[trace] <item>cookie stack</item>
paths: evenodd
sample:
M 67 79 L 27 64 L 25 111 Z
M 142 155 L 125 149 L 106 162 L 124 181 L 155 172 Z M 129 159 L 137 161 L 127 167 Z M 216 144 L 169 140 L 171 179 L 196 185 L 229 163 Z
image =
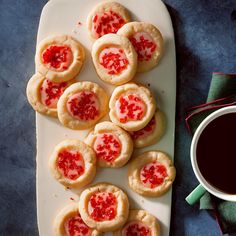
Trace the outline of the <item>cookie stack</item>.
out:
M 175 177 L 175 169 L 171 160 L 163 151 L 150 151 L 131 159 L 134 149 L 149 146 L 159 141 L 165 132 L 166 125 L 164 114 L 157 105 L 153 94 L 147 86 L 130 82 L 137 73 L 144 73 L 157 66 L 163 54 L 164 43 L 161 33 L 154 25 L 144 22 L 131 22 L 131 18 L 127 9 L 119 3 L 109 1 L 98 4 L 91 12 L 88 17 L 87 24 L 90 37 L 94 42 L 91 51 L 93 64 L 99 78 L 105 82 L 115 87 L 112 94 L 108 94 L 102 87 L 92 81 L 77 82 L 76 78 L 85 62 L 85 49 L 78 40 L 68 35 L 60 35 L 47 38 L 40 42 L 37 48 L 35 57 L 36 73 L 29 81 L 27 87 L 27 93 L 28 101 L 35 110 L 43 114 L 57 118 L 63 126 L 76 130 L 91 130 L 84 141 L 68 139 L 58 144 L 54 149 L 49 159 L 49 165 L 52 175 L 60 184 L 72 189 L 84 188 L 94 180 L 97 168 L 121 168 L 130 161 L 128 169 L 128 182 L 131 189 L 142 196 L 151 197 L 158 197 L 165 193 L 171 186 Z M 86 189 L 81 193 L 79 203 L 73 204 L 62 209 L 55 219 L 55 235 L 59 236 L 70 235 L 82 235 L 89 236 L 102 235 L 102 232 L 113 232 L 114 236 L 129 236 L 134 235 L 141 236 L 159 236 L 159 226 L 156 218 L 144 210 L 129 210 L 129 198 L 120 188 L 109 183 L 99 183 Z M 108 113 L 110 121 L 99 121 Z

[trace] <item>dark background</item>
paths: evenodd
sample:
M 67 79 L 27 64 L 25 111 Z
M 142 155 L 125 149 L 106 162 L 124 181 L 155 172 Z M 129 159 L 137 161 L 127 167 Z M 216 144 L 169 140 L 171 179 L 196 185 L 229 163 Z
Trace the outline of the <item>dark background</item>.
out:
M 41 9 L 47 0 L 0 0 L 0 109 L 1 113 L 0 122 L 0 235 L 37 235 L 35 187 L 35 114 L 27 102 L 25 94 L 26 83 L 34 71 L 34 60 L 36 36 Z M 236 0 L 165 0 L 172 19 L 176 38 L 177 64 L 177 102 L 176 125 L 175 163 L 177 170 L 177 176 L 173 190 L 173 195 L 171 229 L 171 236 L 220 236 L 216 222 L 204 211 L 199 211 L 197 206 L 191 207 L 187 205 L 184 199 L 189 192 L 198 184 L 192 170 L 189 157 L 189 150 L 191 139 L 184 126 L 184 116 L 186 109 L 204 102 L 206 98 L 211 77 L 212 71 L 231 72 L 236 72 Z

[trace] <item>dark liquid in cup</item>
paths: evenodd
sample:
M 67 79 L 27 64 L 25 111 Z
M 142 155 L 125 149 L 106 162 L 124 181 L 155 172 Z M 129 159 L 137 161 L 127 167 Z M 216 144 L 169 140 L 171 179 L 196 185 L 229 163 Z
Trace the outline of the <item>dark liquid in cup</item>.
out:
M 209 123 L 200 136 L 198 141 L 196 153 L 198 166 L 201 173 L 205 180 L 209 183 L 214 187 L 223 192 L 230 194 L 236 194 L 236 113 L 232 113 L 230 114 L 226 114 L 219 117 Z

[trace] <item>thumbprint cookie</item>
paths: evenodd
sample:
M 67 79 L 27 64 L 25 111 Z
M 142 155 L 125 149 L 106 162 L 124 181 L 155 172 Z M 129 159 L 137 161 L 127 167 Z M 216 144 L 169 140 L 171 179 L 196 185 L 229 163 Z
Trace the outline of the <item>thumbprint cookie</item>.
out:
M 96 154 L 97 158 L 98 165 L 101 167 L 121 167 L 127 163 L 131 156 L 133 151 L 133 142 L 129 134 L 125 131 L 116 125 L 111 122 L 106 121 L 96 125 L 93 131 L 90 132 L 85 140 L 85 142 L 93 148 Z
M 49 161 L 49 166 L 52 174 L 55 179 L 62 184 L 67 187 L 80 188 L 90 183 L 93 179 L 95 175 L 96 171 L 96 155 L 91 147 L 82 142 L 78 140 L 64 140 L 55 147 Z
M 101 79 L 108 83 L 115 85 L 120 85 L 125 83 L 131 80 L 135 76 L 137 68 L 137 54 L 134 48 L 130 42 L 126 37 L 114 34 L 108 34 L 98 39 L 93 45 L 92 48 L 92 57 L 95 68 L 98 75 Z
M 108 2 L 103 2 L 99 4 L 92 10 L 87 19 L 87 23 L 89 32 L 90 32 L 90 36 L 94 39 L 97 39 L 106 34 L 111 33 L 115 33 L 125 24 L 130 21 L 130 18 L 129 13 L 125 7 L 120 4 L 116 2 L 106 1 Z
M 139 194 L 145 196 L 153 197 L 157 197 L 163 195 L 171 186 L 175 178 L 176 172 L 172 162 L 170 158 L 164 153 L 160 151 L 150 151 L 144 153 L 136 158 L 130 163 L 128 171 L 128 180 L 130 188 Z
M 78 205 L 75 203 L 68 205 L 61 210 L 56 217 L 54 223 L 54 230 L 55 236 L 101 236 L 102 234 L 96 230 L 91 228 L 84 223 L 78 210 Z
M 89 226 L 103 232 L 114 231 L 118 229 L 124 225 L 128 217 L 129 209 L 129 203 L 127 195 L 123 191 L 117 187 L 113 185 L 105 183 L 99 183 L 83 191 L 81 194 L 79 202 L 79 211 L 84 222 Z
M 85 58 L 85 52 L 83 47 L 80 42 L 68 35 L 61 35 L 59 36 L 55 36 L 46 38 L 39 43 L 37 47 L 35 59 L 36 66 L 36 70 L 41 74 L 46 77 L 50 80 L 54 82 L 62 82 L 67 81 L 75 77 L 79 73 Z
M 144 210 L 130 210 L 128 219 L 125 225 L 117 231 L 113 232 L 113 236 L 134 236 L 132 235 L 139 236 L 159 236 L 160 234 L 160 228 L 157 219 L 152 215 L 146 211 Z
M 131 22 L 126 24 L 119 30 L 117 34 L 122 35 L 126 37 L 130 40 L 136 51 L 138 55 L 138 64 L 137 71 L 140 72 L 145 72 L 150 70 L 158 64 L 160 59 L 161 59 L 163 53 L 164 43 L 162 35 L 158 29 L 153 25 L 149 23 L 141 22 Z
M 95 83 L 91 82 L 77 82 L 68 87 L 60 98 L 57 105 L 59 121 L 65 126 L 72 129 L 87 129 L 91 127 L 96 124 L 98 120 L 102 118 L 108 111 L 108 102 L 109 98 L 104 89 Z
M 56 83 L 46 78 L 42 75 L 38 73 L 36 73 L 36 74 L 32 76 L 30 80 L 28 82 L 26 92 L 29 103 L 30 103 L 34 110 L 40 113 L 54 117 L 57 117 L 57 103 L 60 97 L 68 86 L 75 82 L 75 80 L 72 80 L 65 82 Z
M 113 92 L 109 103 L 110 111 L 109 115 L 112 122 L 118 125 L 128 131 L 136 131 L 141 129 L 145 127 L 149 122 L 152 118 L 155 112 L 156 107 L 156 103 L 154 98 L 152 94 L 148 88 L 132 83 L 127 83 L 129 84 L 122 85 L 115 88 Z
M 130 134 L 133 140 L 135 149 L 136 148 L 141 148 L 152 145 L 153 144 L 158 142 L 161 138 L 165 132 L 166 126 L 166 121 L 164 113 L 158 109 L 157 109 L 156 113 L 145 127 L 137 131 L 130 132 Z

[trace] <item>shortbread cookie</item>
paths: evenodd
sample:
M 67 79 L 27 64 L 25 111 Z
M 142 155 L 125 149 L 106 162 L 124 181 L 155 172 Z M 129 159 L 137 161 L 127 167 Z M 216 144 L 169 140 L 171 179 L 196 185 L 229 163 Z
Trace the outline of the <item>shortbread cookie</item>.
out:
M 137 71 L 140 72 L 145 72 L 150 70 L 157 65 L 162 56 L 163 53 L 164 43 L 162 35 L 158 29 L 153 25 L 149 23 L 141 22 L 132 22 L 125 24 L 117 33 L 117 34 L 122 35 L 126 37 L 130 40 L 134 47 L 138 55 L 138 64 Z
M 134 236 L 132 235 L 139 236 L 160 236 L 160 228 L 157 219 L 152 215 L 146 211 L 144 210 L 130 210 L 128 219 L 125 225 L 117 231 L 113 232 L 113 236 Z
M 111 33 L 115 33 L 125 24 L 130 21 L 130 18 L 129 13 L 125 8 L 125 7 L 120 4 L 116 2 L 106 1 L 108 2 L 104 2 L 100 3 L 92 10 L 87 19 L 87 23 L 90 34 L 93 39 L 97 39 L 106 34 Z
M 84 141 L 93 148 L 95 152 L 97 157 L 98 165 L 102 167 L 121 167 L 127 163 L 130 158 L 133 151 L 133 142 L 129 134 L 125 131 L 116 125 L 111 122 L 106 121 L 96 125 L 93 131 L 92 130 Z
M 126 37 L 114 34 L 107 34 L 99 39 L 93 44 L 92 51 L 92 57 L 95 68 L 99 77 L 106 82 L 116 85 L 124 84 L 132 79 L 136 73 L 137 67 L 137 54 L 134 48 L 130 42 Z
M 58 117 L 60 121 L 63 125 L 72 129 L 86 129 L 91 127 L 108 112 L 108 96 L 105 91 L 105 90 L 95 83 L 91 82 L 78 82 L 73 84 L 65 90 L 63 94 L 60 98 L 57 105 L 58 113 Z
M 145 127 L 149 122 L 152 118 L 155 112 L 156 107 L 156 103 L 154 98 L 151 93 L 150 90 L 143 86 L 138 85 L 133 83 L 127 83 L 129 84 L 122 85 L 116 88 L 113 92 L 109 103 L 110 111 L 109 115 L 112 122 L 120 126 L 128 131 L 136 131 L 141 129 Z
M 96 230 L 91 228 L 84 223 L 78 210 L 78 204 L 75 203 L 71 203 L 73 204 L 68 205 L 62 209 L 56 217 L 54 223 L 54 235 L 57 236 L 101 236 L 102 234 Z
M 93 179 L 95 175 L 96 171 L 96 155 L 92 148 L 82 142 L 78 140 L 64 140 L 55 147 L 49 161 L 50 170 L 55 179 L 62 184 L 67 187 L 80 188 L 90 183 Z
M 123 226 L 126 221 L 128 217 L 129 209 L 129 203 L 128 198 L 122 190 L 115 186 L 110 184 L 104 183 L 99 183 L 83 191 L 80 197 L 79 204 L 79 211 L 84 222 L 89 226 L 103 232 L 113 231 L 118 229 Z
M 36 66 L 36 70 L 44 76 L 50 80 L 54 82 L 62 82 L 67 81 L 75 77 L 79 73 L 85 58 L 85 52 L 83 47 L 77 40 L 72 37 L 68 35 L 61 35 L 57 36 L 49 37 L 40 42 L 37 47 L 35 59 Z
M 136 158 L 130 163 L 128 171 L 128 179 L 129 185 L 134 191 L 143 196 L 156 197 L 163 195 L 171 186 L 175 178 L 176 171 L 170 158 L 164 153 L 160 151 L 150 151 L 144 153 Z
M 137 148 L 141 148 L 152 145 L 152 144 L 156 143 L 160 140 L 164 133 L 166 128 L 166 122 L 165 117 L 163 112 L 158 109 L 157 110 L 155 114 L 146 126 L 142 129 L 137 131 L 131 132 L 130 133 L 134 143 L 134 147 Z
M 66 88 L 70 85 L 75 82 L 75 80 L 71 80 L 66 82 L 56 83 L 49 80 L 42 75 L 38 73 L 36 73 L 36 74 L 32 76 L 30 80 L 28 82 L 26 92 L 29 103 L 30 103 L 34 110 L 40 113 L 54 117 L 57 117 L 57 103 L 59 98 L 63 93 Z

